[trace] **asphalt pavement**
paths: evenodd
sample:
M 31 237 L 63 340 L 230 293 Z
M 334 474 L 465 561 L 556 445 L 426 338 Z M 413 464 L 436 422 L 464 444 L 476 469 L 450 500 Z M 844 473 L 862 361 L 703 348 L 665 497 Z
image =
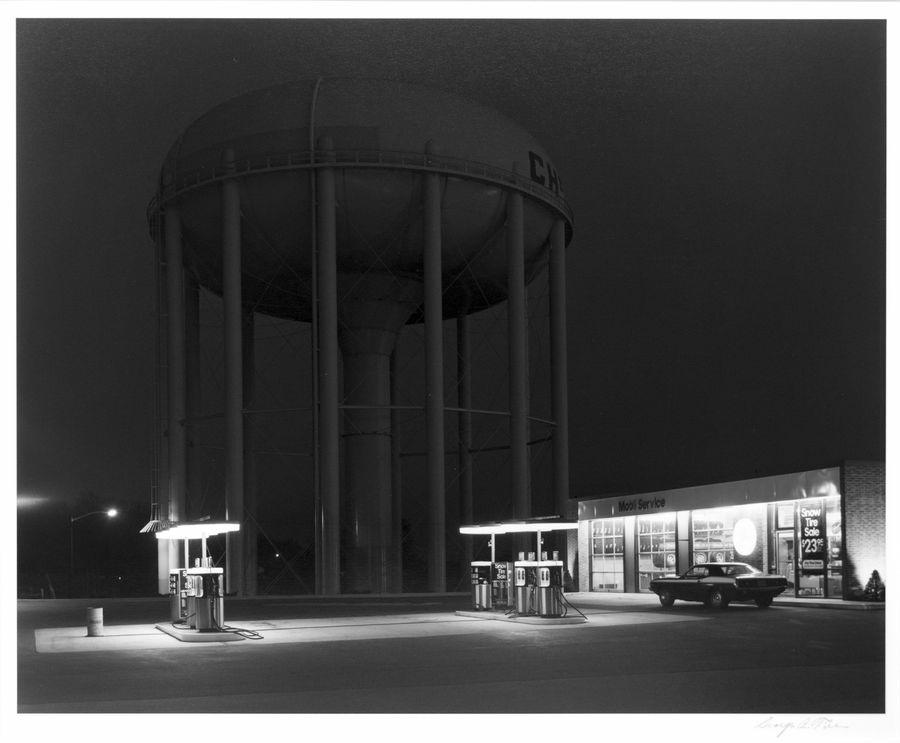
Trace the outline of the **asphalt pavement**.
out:
M 241 641 L 184 643 L 157 628 L 168 621 L 168 599 L 20 600 L 17 609 L 17 722 L 59 724 L 60 719 L 91 720 L 95 731 L 121 720 L 121 714 L 174 713 L 182 731 L 189 729 L 184 713 L 204 713 L 189 724 L 213 724 L 228 718 L 232 734 L 259 714 L 302 715 L 350 726 L 377 714 L 379 725 L 426 713 L 475 714 L 476 726 L 488 725 L 489 713 L 542 715 L 534 724 L 554 725 L 574 714 L 623 715 L 660 724 L 670 714 L 728 715 L 742 720 L 746 732 L 783 733 L 778 721 L 818 720 L 836 735 L 851 729 L 834 722 L 852 720 L 856 731 L 885 720 L 885 613 L 872 606 L 779 599 L 768 609 L 733 604 L 722 612 L 683 602 L 664 610 L 653 595 L 567 593 L 575 623 L 554 625 L 492 620 L 473 612 L 467 594 L 377 596 L 228 598 L 225 603 L 225 623 Z M 86 637 L 87 607 L 104 609 L 103 636 Z

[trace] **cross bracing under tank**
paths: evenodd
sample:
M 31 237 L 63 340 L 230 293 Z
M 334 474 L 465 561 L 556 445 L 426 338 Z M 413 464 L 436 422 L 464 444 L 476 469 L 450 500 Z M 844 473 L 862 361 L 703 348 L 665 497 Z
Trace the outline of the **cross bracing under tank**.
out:
M 301 404 L 299 397 L 284 398 L 280 387 L 270 379 L 265 370 L 277 367 L 286 358 L 304 356 L 309 342 L 309 324 L 300 321 L 291 322 L 257 314 L 256 326 L 266 332 L 256 332 L 257 382 L 269 403 L 264 407 L 249 406 L 243 410 L 246 419 L 253 419 L 257 440 L 253 455 L 267 459 L 267 467 L 279 469 L 283 478 L 294 482 L 297 491 L 309 490 L 302 482 L 309 477 L 309 468 L 298 466 L 298 459 L 309 460 L 313 454 L 311 447 L 299 449 L 286 445 L 278 431 L 288 420 L 309 416 L 311 409 L 308 399 Z M 501 457 L 490 470 L 491 477 L 485 479 L 482 490 L 506 491 L 499 483 L 491 484 L 508 465 L 509 446 L 505 433 L 509 410 L 502 407 L 507 391 L 504 376 L 496 374 L 477 386 L 486 405 L 467 408 L 447 403 L 444 408 L 451 428 L 454 414 L 468 413 L 485 421 L 477 427 L 478 439 L 466 452 L 473 456 L 490 454 Z M 222 510 L 221 432 L 202 431 L 222 424 L 224 415 L 219 409 L 184 419 L 197 449 L 205 452 L 201 493 L 189 493 L 190 511 L 217 513 Z M 220 398 L 224 361 L 221 339 L 221 301 L 216 295 L 204 290 L 202 326 L 206 335 L 201 347 L 205 397 L 211 400 Z M 505 309 L 500 307 L 477 314 L 470 330 L 474 340 L 471 352 L 480 366 L 502 368 L 505 363 Z M 400 375 L 417 375 L 416 362 L 422 363 L 422 326 L 407 326 L 404 334 L 407 353 L 403 357 Z M 542 303 L 546 295 L 546 285 L 539 280 L 546 272 L 542 271 L 530 290 L 529 323 L 533 335 L 539 336 L 541 323 L 546 322 L 546 309 Z M 422 424 L 426 407 L 421 401 L 387 405 L 399 414 L 399 426 L 404 430 Z M 529 439 L 528 447 L 539 454 L 532 464 L 533 470 L 540 470 L 550 454 L 551 433 Z M 279 540 L 280 519 L 247 513 L 246 517 L 255 521 L 261 534 L 270 540 Z M 446 448 L 448 493 L 454 491 L 462 474 L 452 461 L 460 454 L 457 446 Z M 422 525 L 425 515 L 412 509 L 408 530 L 400 538 L 409 543 Z M 410 437 L 412 445 L 399 452 L 404 461 L 423 458 L 426 452 L 414 443 L 421 438 L 414 433 Z M 545 426 L 552 430 L 556 423 L 550 418 L 530 414 L 529 421 L 534 425 Z M 485 518 L 510 512 L 511 502 L 508 495 Z M 450 545 L 454 552 L 465 554 L 465 537 L 457 535 Z M 458 391 L 459 380 L 448 376 L 448 388 L 452 399 Z M 457 350 L 447 334 L 448 356 L 456 356 Z M 303 578 L 288 583 L 282 578 L 278 585 L 296 587 Z M 341 411 L 368 407 L 341 404 Z M 451 585 L 459 585 L 463 572 Z M 475 518 L 483 518 L 476 509 Z M 306 587 L 311 587 L 307 574 Z

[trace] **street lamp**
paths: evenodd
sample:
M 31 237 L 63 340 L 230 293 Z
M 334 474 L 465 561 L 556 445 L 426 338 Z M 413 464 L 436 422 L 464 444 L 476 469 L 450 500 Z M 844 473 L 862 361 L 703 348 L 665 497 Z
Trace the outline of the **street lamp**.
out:
M 74 574 L 74 522 L 96 514 L 105 514 L 111 518 L 115 517 L 118 513 L 117 508 L 112 508 L 105 510 L 98 510 L 75 516 L 70 516 L 70 576 Z

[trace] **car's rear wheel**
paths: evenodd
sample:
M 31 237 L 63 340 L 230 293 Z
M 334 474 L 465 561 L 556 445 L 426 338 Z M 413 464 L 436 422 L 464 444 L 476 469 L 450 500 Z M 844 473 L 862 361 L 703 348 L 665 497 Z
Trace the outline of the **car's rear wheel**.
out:
M 760 608 L 768 608 L 772 603 L 773 597 L 770 596 L 766 597 L 762 597 L 755 599 L 756 605 Z
M 723 609 L 727 606 L 728 601 L 723 591 L 718 588 L 713 588 L 707 596 L 706 603 L 707 606 L 714 609 Z
M 667 607 L 671 607 L 674 603 L 674 597 L 669 590 L 663 590 L 658 593 L 659 600 L 662 606 Z

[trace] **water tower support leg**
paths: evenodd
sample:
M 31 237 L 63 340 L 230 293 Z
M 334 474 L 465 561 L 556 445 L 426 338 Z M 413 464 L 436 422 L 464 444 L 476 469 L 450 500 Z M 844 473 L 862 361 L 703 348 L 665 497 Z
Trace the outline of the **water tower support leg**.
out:
M 201 377 L 200 368 L 199 307 L 200 301 L 199 286 L 195 277 L 189 272 L 185 272 L 186 337 L 187 419 L 187 470 L 183 517 L 188 520 L 196 518 L 202 515 L 199 511 L 202 493 L 202 466 L 199 455 L 199 449 L 195 444 L 197 437 L 197 430 L 193 423 L 200 411 Z
M 531 501 L 528 444 L 528 375 L 526 297 L 524 254 L 523 198 L 519 192 L 510 191 L 508 195 L 507 210 L 508 313 L 510 438 L 511 472 L 511 487 L 514 515 L 515 519 L 531 517 Z
M 241 336 L 242 324 L 241 269 L 241 233 L 239 184 L 237 179 L 231 178 L 222 182 L 222 242 L 225 368 L 225 459 L 226 519 L 243 523 L 244 500 L 243 495 L 244 478 L 243 455 L 243 354 Z M 244 594 L 244 576 L 243 533 L 231 532 L 226 535 L 226 590 L 240 596 Z M 233 167 L 233 155 L 230 151 L 225 154 L 225 165 Z
M 254 451 L 254 421 L 251 416 L 246 416 L 244 421 L 243 442 L 244 484 L 244 502 L 246 518 L 242 519 L 242 525 L 244 561 L 244 587 L 246 596 L 255 596 L 257 592 L 257 580 L 258 552 L 257 548 L 258 532 L 257 472 Z M 244 307 L 242 317 L 243 379 L 243 402 L 246 407 L 252 408 L 255 394 L 255 314 L 252 308 Z
M 446 590 L 445 484 L 444 403 L 443 378 L 443 328 L 441 246 L 441 193 L 439 176 L 428 173 L 425 177 L 424 229 L 425 233 L 424 260 L 426 391 L 427 451 L 427 468 L 429 523 L 428 585 L 431 592 L 442 592 Z
M 340 438 L 339 415 L 339 361 L 336 252 L 335 176 L 332 168 L 323 168 L 318 171 L 317 184 L 317 277 L 319 302 L 318 320 L 319 439 L 321 508 L 322 578 L 322 594 L 335 595 L 341 593 L 340 576 L 340 483 L 339 479 L 340 467 L 339 450 Z M 330 139 L 324 138 L 320 143 L 325 159 L 333 160 Z
M 471 372 L 471 348 L 468 315 L 464 312 L 459 314 L 456 321 L 457 339 L 457 387 L 459 414 L 458 437 L 458 450 L 460 517 L 460 524 L 474 524 L 473 501 L 473 481 L 471 448 L 472 444 L 472 415 L 469 411 L 472 407 Z M 473 558 L 473 536 L 464 536 L 463 565 L 463 574 L 467 574 L 469 564 Z
M 390 360 L 391 392 L 391 413 L 390 417 L 391 435 L 391 481 L 392 503 L 392 567 L 390 579 L 390 591 L 396 593 L 402 592 L 403 574 L 402 487 L 402 474 L 400 436 L 400 412 L 394 407 L 400 404 L 401 381 L 398 366 L 396 346 Z
M 182 231 L 180 214 L 176 207 L 170 206 L 165 211 L 165 247 L 166 251 L 167 311 L 168 399 L 167 403 L 168 437 L 168 513 L 164 515 L 174 523 L 185 518 L 186 464 L 186 431 L 184 423 L 186 411 L 185 308 Z M 164 540 L 167 547 L 167 559 L 170 568 L 179 566 L 180 558 L 176 540 Z
M 567 386 L 568 375 L 567 366 L 566 288 L 565 241 L 565 223 L 557 219 L 552 232 L 549 258 L 551 355 L 552 414 L 556 424 L 553 433 L 554 497 L 557 513 L 566 519 L 569 496 L 568 407 Z

